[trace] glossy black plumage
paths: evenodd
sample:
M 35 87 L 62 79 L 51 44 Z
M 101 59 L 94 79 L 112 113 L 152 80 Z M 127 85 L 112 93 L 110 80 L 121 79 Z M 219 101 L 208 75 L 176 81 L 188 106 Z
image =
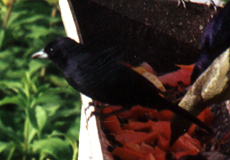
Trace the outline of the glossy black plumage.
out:
M 161 93 L 153 84 L 133 70 L 121 64 L 118 59 L 111 56 L 115 52 L 112 50 L 107 50 L 102 53 L 95 52 L 91 50 L 85 46 L 77 43 L 73 40 L 69 38 L 58 38 L 47 45 L 44 50 L 43 54 L 47 54 L 48 56 L 43 56 L 48 58 L 56 64 L 63 72 L 68 83 L 77 90 L 90 97 L 95 100 L 112 105 L 120 105 L 124 108 L 129 109 L 133 106 L 140 105 L 144 107 L 153 108 L 159 110 L 170 110 L 179 115 L 185 118 L 209 131 L 211 129 L 198 119 L 192 115 L 187 111 L 183 109 L 163 98 L 157 93 Z M 33 56 L 38 58 L 42 55 L 38 53 Z
M 212 63 L 214 59 L 226 50 L 230 45 L 230 2 L 228 2 L 222 10 L 212 18 L 205 28 L 201 37 L 201 41 L 200 46 L 201 44 L 200 56 L 197 62 L 196 63 L 194 70 L 191 77 L 191 82 L 193 83 L 202 72 L 207 69 L 208 66 Z

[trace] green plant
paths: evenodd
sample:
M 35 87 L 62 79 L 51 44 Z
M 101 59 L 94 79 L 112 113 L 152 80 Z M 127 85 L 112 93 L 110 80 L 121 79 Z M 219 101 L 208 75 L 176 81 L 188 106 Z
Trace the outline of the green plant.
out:
M 48 42 L 56 37 L 65 35 L 59 14 L 55 17 L 50 16 L 52 7 L 44 1 L 38 0 L 31 0 L 27 1 L 16 1 L 13 6 L 9 20 L 6 27 L 0 28 L 0 119 L 0 155 L 1 159 L 25 159 L 56 159 L 61 160 L 72 159 L 76 159 L 77 155 L 77 143 L 79 131 L 80 111 L 80 98 L 79 93 L 69 86 L 58 69 L 46 60 L 31 60 L 30 55 L 34 52 L 43 47 Z M 0 23 L 1 27 L 7 12 L 7 7 L 2 3 L 0 3 Z M 49 26 L 52 22 L 52 27 Z

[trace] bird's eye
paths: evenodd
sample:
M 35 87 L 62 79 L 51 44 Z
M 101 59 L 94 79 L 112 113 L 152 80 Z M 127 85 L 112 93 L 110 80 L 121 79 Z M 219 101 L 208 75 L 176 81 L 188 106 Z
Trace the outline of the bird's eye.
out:
M 50 54 L 53 55 L 54 55 L 54 49 L 52 48 L 50 48 Z

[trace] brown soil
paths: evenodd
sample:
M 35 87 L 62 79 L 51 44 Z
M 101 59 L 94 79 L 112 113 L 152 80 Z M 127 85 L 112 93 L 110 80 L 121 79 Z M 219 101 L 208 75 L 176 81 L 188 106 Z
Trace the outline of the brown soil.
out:
M 190 3 L 186 3 L 187 8 L 186 9 L 181 6 L 177 7 L 177 1 L 164 0 L 112 0 L 108 1 L 102 0 L 97 0 L 85 1 L 80 0 L 76 1 L 72 1 L 78 20 L 84 43 L 92 45 L 93 44 L 98 48 L 104 49 L 115 45 L 122 46 L 127 51 L 124 59 L 132 64 L 137 65 L 144 61 L 148 62 L 158 73 L 163 73 L 175 70 L 175 64 L 190 64 L 195 62 L 199 54 L 199 47 L 200 37 L 205 26 L 211 18 L 214 13 L 214 10 L 205 5 Z

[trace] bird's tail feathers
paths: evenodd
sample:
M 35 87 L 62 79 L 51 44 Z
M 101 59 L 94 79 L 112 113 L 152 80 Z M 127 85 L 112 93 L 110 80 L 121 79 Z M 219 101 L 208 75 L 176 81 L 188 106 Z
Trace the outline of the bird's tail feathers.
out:
M 204 129 L 208 132 L 212 133 L 213 132 L 211 128 L 206 125 L 205 123 L 200 120 L 195 116 L 188 111 L 182 108 L 177 105 L 172 104 L 174 105 L 171 107 L 170 108 L 171 111 L 180 116 L 183 117 L 183 118 L 188 120 L 200 127 Z

